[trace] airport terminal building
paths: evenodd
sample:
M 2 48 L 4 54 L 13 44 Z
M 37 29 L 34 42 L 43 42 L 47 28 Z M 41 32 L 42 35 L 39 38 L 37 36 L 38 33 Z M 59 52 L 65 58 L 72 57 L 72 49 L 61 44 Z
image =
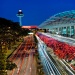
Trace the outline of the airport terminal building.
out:
M 69 36 L 73 36 L 75 32 L 75 10 L 70 10 L 72 11 L 67 11 L 56 14 L 52 16 L 41 24 L 40 23 L 39 28 L 46 29 L 47 29 L 52 32 L 62 35 L 66 36 L 64 35 Z

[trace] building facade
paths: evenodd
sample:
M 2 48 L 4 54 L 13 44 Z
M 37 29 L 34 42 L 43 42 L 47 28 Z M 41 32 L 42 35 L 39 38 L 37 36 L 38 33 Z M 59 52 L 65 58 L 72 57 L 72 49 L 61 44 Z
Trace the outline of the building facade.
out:
M 67 11 L 56 14 L 51 17 L 45 21 L 41 24 L 40 23 L 39 28 L 45 29 L 49 29 L 48 30 L 53 32 L 57 34 L 63 35 L 66 36 L 64 35 L 69 36 L 74 36 L 75 32 L 75 10 L 70 10 L 72 11 Z

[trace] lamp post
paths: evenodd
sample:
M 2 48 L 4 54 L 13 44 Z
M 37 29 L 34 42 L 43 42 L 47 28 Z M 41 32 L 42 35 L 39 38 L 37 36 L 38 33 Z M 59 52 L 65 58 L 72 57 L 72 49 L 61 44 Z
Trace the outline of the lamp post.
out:
M 17 17 L 19 17 L 19 21 L 21 27 L 22 25 L 22 18 L 24 15 L 22 11 L 23 10 L 19 10 L 17 14 Z

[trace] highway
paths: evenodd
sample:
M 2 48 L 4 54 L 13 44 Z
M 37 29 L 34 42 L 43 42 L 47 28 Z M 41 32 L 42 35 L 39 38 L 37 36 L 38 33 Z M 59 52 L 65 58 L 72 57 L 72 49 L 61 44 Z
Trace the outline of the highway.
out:
M 16 51 L 11 55 L 12 56 L 8 59 L 17 65 L 17 68 L 12 70 L 13 71 L 8 72 L 8 75 L 33 75 L 34 72 L 34 75 L 36 75 L 36 68 L 34 60 L 35 60 L 34 57 L 34 55 L 33 55 L 35 51 L 35 45 L 33 35 L 28 35 L 30 36 L 25 37 L 23 43 L 16 49 L 18 50 L 14 50 Z
M 59 41 L 68 43 L 70 45 L 75 46 L 75 39 L 67 37 L 62 37 L 64 36 L 54 34 L 46 33 L 41 33 L 49 37 L 51 37 Z
M 38 51 L 39 51 L 39 53 L 42 63 L 44 65 L 44 70 L 46 72 L 46 75 L 49 75 L 49 74 L 51 75 L 52 73 L 53 75 L 74 75 L 73 69 L 64 60 L 58 59 L 58 57 L 53 52 L 50 51 L 54 51 L 50 49 L 47 51 L 47 48 L 48 48 L 43 41 L 40 40 L 40 39 L 37 37 L 38 38 L 38 41 L 39 41 L 38 48 L 39 50 Z M 48 52 L 48 53 L 47 53 Z
M 70 66 L 64 63 L 65 62 L 62 58 L 62 60 L 57 57 L 49 47 L 47 47 L 47 52 L 48 50 L 49 55 L 52 59 L 53 61 L 55 65 L 56 63 L 56 68 L 57 66 L 62 75 L 74 75 L 73 71 L 72 73 L 73 70 Z M 54 59 L 55 60 L 53 60 L 53 59 Z
M 44 68 L 45 74 L 46 75 L 61 75 L 61 74 L 58 69 L 57 69 L 55 65 L 51 59 L 51 57 L 50 59 L 46 51 L 46 45 L 37 37 L 39 43 L 38 44 L 38 50 L 40 57 L 42 63 Z
M 26 70 L 24 75 L 36 75 L 36 68 L 34 64 L 34 59 L 32 49 L 31 52 L 30 52 L 28 61 L 29 63 L 27 65 Z

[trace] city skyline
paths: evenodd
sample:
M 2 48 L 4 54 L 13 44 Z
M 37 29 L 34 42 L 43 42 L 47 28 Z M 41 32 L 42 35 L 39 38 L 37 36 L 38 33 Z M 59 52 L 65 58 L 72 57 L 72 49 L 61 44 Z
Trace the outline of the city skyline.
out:
M 62 12 L 71 10 L 75 10 L 75 5 L 74 7 L 75 3 L 75 0 L 65 0 L 67 1 L 63 0 L 58 1 L 60 0 L 43 0 L 39 1 L 41 0 L 34 1 L 36 0 L 29 1 L 31 0 L 24 0 L 20 1 L 22 0 L 17 1 L 19 0 L 12 1 L 14 0 L 9 1 L 11 0 L 4 1 L 6 0 L 2 0 L 0 3 L 1 3 L 0 6 L 1 12 L 0 13 L 0 17 L 1 17 L 11 20 L 15 22 L 19 22 L 19 18 L 15 15 L 18 13 L 18 10 L 22 10 L 24 15 L 24 17 L 22 19 L 22 25 L 27 25 L 25 26 L 30 25 L 37 25 L 38 26 L 39 25 L 47 19 L 55 14 Z

